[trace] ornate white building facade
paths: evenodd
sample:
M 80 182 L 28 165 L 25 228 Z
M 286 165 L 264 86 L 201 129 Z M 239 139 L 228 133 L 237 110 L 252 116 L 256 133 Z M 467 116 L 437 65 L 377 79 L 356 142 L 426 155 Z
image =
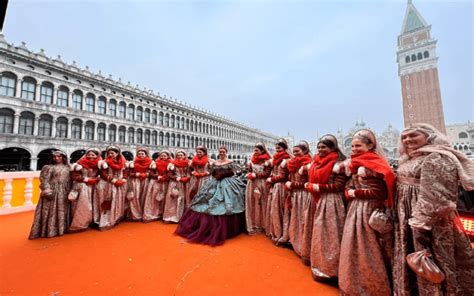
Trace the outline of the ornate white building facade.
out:
M 163 149 L 175 150 L 184 148 L 191 157 L 197 145 L 205 145 L 209 150 L 209 155 L 215 159 L 219 147 L 224 145 L 228 148 L 230 158 L 242 161 L 247 160 L 256 142 L 264 142 L 271 151 L 278 137 L 175 100 L 169 99 L 152 91 L 131 86 L 130 82 L 124 84 L 120 79 L 116 81 L 99 73 L 91 73 L 87 67 L 80 69 L 75 62 L 67 64 L 60 57 L 54 58 L 47 57 L 42 49 L 38 54 L 30 51 L 23 42 L 19 47 L 8 43 L 0 33 L 0 170 L 35 170 L 41 167 L 52 149 L 60 149 L 66 152 L 72 160 L 77 160 L 88 147 L 97 147 L 102 149 L 111 144 L 120 146 L 129 160 L 133 156 L 137 147 L 142 146 L 148 147 L 153 155 Z
M 399 140 L 400 136 L 400 132 L 390 124 L 389 124 L 386 129 L 379 133 L 371 129 L 375 134 L 378 142 L 383 148 L 385 152 L 388 159 L 393 160 L 398 158 Z M 352 136 L 359 130 L 365 128 L 369 128 L 364 121 L 357 121 L 353 127 L 346 132 L 343 132 L 340 128 L 336 134 L 341 151 L 347 156 L 351 155 L 351 150 Z
M 459 124 L 451 124 L 446 126 L 447 135 L 450 141 L 453 148 L 466 154 L 470 159 L 474 160 L 474 123 L 468 121 L 467 123 Z

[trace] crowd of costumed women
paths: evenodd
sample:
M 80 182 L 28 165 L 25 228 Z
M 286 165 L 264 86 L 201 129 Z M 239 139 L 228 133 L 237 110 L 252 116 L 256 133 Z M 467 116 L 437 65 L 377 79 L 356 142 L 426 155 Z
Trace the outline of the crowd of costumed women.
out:
M 177 150 L 173 156 L 167 149 L 162 151 L 154 162 L 146 148 L 139 148 L 133 161 L 127 162 L 116 145 L 107 147 L 104 160 L 100 150 L 92 148 L 76 163 L 69 165 L 65 153 L 58 151 L 53 152 L 51 164 L 43 167 L 40 174 L 41 192 L 29 238 L 52 237 L 96 227 L 102 231 L 112 228 L 122 221 L 130 221 L 178 223 L 176 233 L 192 242 L 215 246 L 241 233 L 265 235 L 277 246 L 290 248 L 310 269 L 315 281 L 337 283 L 342 295 L 474 295 L 474 255 L 472 247 L 460 221 L 456 208 L 460 186 L 467 190 L 474 190 L 474 164 L 461 153 L 451 148 L 445 136 L 428 124 L 415 124 L 403 130 L 400 137 L 399 166 L 395 174 L 388 163 L 374 133 L 366 128 L 356 132 L 352 139 L 352 154 L 346 157 L 339 149 L 336 138 L 331 135 L 323 136 L 317 144 L 317 152 L 313 157 L 307 142 L 303 141 L 291 148 L 281 139 L 275 146 L 276 153 L 271 155 L 263 144 L 256 144 L 250 161 L 244 168 L 227 159 L 227 148 L 220 147 L 217 161 L 208 159 L 206 146 L 196 147 L 196 155 L 189 161 L 185 150 Z

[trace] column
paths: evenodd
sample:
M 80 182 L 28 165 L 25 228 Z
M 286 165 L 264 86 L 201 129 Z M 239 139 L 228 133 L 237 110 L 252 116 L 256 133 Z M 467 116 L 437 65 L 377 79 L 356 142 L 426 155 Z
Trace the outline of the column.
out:
M 38 82 L 35 87 L 35 101 L 40 101 L 40 88 L 41 84 L 38 80 Z
M 57 119 L 55 118 L 53 118 L 52 121 L 51 133 L 51 137 L 54 138 L 56 137 L 56 123 Z
M 33 134 L 34 136 L 38 136 L 39 124 L 39 117 L 35 117 L 34 119 Z
M 11 178 L 7 178 L 9 179 L 4 179 L 3 199 L 3 203 L 2 208 L 5 209 L 11 208 L 12 190 L 12 183 L 13 179 Z
M 20 117 L 20 113 L 15 113 L 14 115 L 13 130 L 13 134 L 18 134 L 19 132 Z
M 82 122 L 81 127 L 81 135 L 80 139 L 84 140 L 85 138 L 85 122 Z
M 25 200 L 24 204 L 25 206 L 29 206 L 33 205 L 32 201 L 33 193 L 33 177 L 27 177 L 26 180 L 25 188 L 24 193 Z M 35 169 L 36 171 L 36 167 L 35 165 Z
M 21 89 L 22 83 L 22 79 L 17 79 L 16 84 L 15 95 L 16 96 L 14 97 L 21 98 L 21 94 L 22 88 Z
M 67 127 L 67 133 L 66 137 L 68 138 L 72 138 L 71 129 L 72 124 L 72 120 L 68 118 Z
M 58 87 L 54 87 L 53 89 L 52 98 L 52 103 L 50 104 L 54 105 L 57 105 L 57 93 L 59 88 Z
M 37 169 L 37 164 L 38 158 L 34 156 L 32 158 L 31 156 L 30 163 L 30 170 L 32 171 L 36 171 Z M 26 188 L 25 186 L 25 190 L 26 192 Z

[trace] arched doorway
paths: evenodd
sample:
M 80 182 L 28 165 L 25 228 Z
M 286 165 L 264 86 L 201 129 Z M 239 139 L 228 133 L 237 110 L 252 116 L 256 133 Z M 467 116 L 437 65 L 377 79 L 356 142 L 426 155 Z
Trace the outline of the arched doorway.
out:
M 86 150 L 82 149 L 81 150 L 77 150 L 72 153 L 71 153 L 69 162 L 72 163 L 74 163 L 80 159 L 86 152 Z
M 0 171 L 26 171 L 30 170 L 31 154 L 25 149 L 17 147 L 11 147 L 0 150 Z
M 128 151 L 123 151 L 122 154 L 125 158 L 128 161 L 132 161 L 134 157 L 132 153 Z
M 41 170 L 43 166 L 51 163 L 52 152 L 59 150 L 54 148 L 50 148 L 48 149 L 42 150 L 37 156 L 38 160 L 37 161 L 37 165 L 36 170 Z

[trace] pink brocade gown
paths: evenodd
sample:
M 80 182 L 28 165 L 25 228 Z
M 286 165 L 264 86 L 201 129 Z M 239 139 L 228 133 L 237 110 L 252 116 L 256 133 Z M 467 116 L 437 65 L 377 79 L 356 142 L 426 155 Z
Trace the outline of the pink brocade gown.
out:
M 275 243 L 283 243 L 282 238 L 284 233 L 285 199 L 288 193 L 289 192 L 285 190 L 284 185 L 288 178 L 288 171 L 286 167 L 287 160 L 283 160 L 279 165 L 273 167 L 271 177 L 275 182 L 272 186 L 268 195 L 267 211 L 266 212 L 267 216 L 266 220 L 267 230 L 266 228 L 267 236 Z M 288 218 L 286 222 L 290 222 Z
M 88 177 L 89 179 L 98 177 L 98 168 L 88 169 L 84 168 L 75 164 L 73 167 L 73 177 L 74 181 L 72 186 L 71 191 L 76 191 L 78 194 L 77 200 L 71 201 L 72 211 L 72 222 L 70 226 L 70 231 L 72 232 L 86 230 L 93 221 L 93 201 L 95 189 L 96 185 L 89 185 L 83 180 Z M 78 171 L 76 169 L 78 168 L 82 168 Z
M 342 295 L 350 295 L 385 296 L 391 295 L 391 289 L 389 279 L 389 274 L 387 267 L 389 264 L 384 253 L 384 247 L 381 243 L 383 237 L 369 226 L 368 222 L 371 215 L 374 210 L 383 206 L 384 201 L 387 197 L 387 189 L 383 180 L 375 177 L 362 178 L 357 175 L 353 175 L 351 181 L 348 182 L 346 189 L 356 189 L 362 193 L 359 197 L 356 193 L 356 198 L 352 199 L 349 203 L 345 221 L 341 245 L 339 268 L 339 285 Z
M 165 201 L 163 220 L 169 222 L 178 223 L 182 216 L 184 212 L 187 192 L 187 185 L 188 184 L 174 180 L 178 177 L 189 177 L 189 167 L 176 167 L 173 165 L 169 171 L 172 177 L 168 187 L 166 196 Z M 170 174 L 167 175 L 170 176 Z
M 249 172 L 254 173 L 258 176 L 255 180 L 248 180 L 245 195 L 245 210 L 247 230 L 249 234 L 252 234 L 265 232 L 266 226 L 266 216 L 267 202 L 269 189 L 265 181 L 271 172 L 271 161 L 266 161 L 261 164 L 257 164 L 251 163 Z
M 410 159 L 400 165 L 398 169 L 396 206 L 398 221 L 395 225 L 395 246 L 393 279 L 395 295 L 400 296 L 416 295 L 427 296 L 452 295 L 474 295 L 474 252 L 470 242 L 464 231 L 455 208 L 458 197 L 458 175 L 456 167 L 452 160 L 437 153 L 432 153 Z M 407 220 L 415 216 L 433 228 L 429 233 L 431 244 L 430 248 L 435 262 L 445 275 L 447 280 L 440 284 L 434 284 L 416 275 L 408 266 L 405 259 L 408 254 L 426 248 L 413 238 L 413 232 Z M 450 204 L 454 207 L 449 215 L 442 215 L 440 210 Z
M 29 239 L 33 239 L 41 237 L 51 237 L 63 235 L 67 231 L 70 220 L 70 206 L 67 198 L 71 185 L 69 165 L 59 164 L 57 165 L 47 165 L 42 168 L 40 175 L 40 188 L 42 192 L 51 191 L 53 194 L 49 197 L 41 196 L 35 210 L 34 219 L 29 237 Z
M 145 195 L 148 188 L 149 180 L 148 178 L 143 179 L 136 176 L 136 172 L 134 168 L 134 161 L 127 164 L 129 166 L 127 174 L 128 175 L 127 180 L 128 178 L 127 184 L 128 186 L 126 204 L 126 217 L 128 220 L 137 221 L 142 219 Z M 145 173 L 149 173 L 148 169 Z M 131 200 L 128 199 L 131 198 Z
M 210 178 L 208 174 L 207 176 L 199 177 L 195 176 L 191 176 L 189 183 L 187 185 L 187 193 L 186 208 L 189 208 L 192 202 L 193 197 L 197 194 L 204 183 Z M 204 165 L 206 166 L 193 166 L 194 171 L 201 174 L 204 173 L 209 173 L 209 164 Z
M 343 195 L 346 179 L 344 174 L 337 175 L 332 173 L 328 184 L 319 184 L 320 190 L 320 196 L 317 202 L 316 207 L 313 224 L 312 240 L 311 247 L 311 268 L 313 275 L 317 280 L 324 279 L 334 278 L 338 276 L 338 272 L 340 253 L 340 248 L 345 219 L 345 208 L 343 200 Z
M 111 168 L 106 168 L 101 171 L 101 180 L 97 183 L 95 196 L 98 200 L 100 214 L 99 215 L 99 229 L 109 229 L 115 225 L 123 218 L 125 210 L 125 202 L 127 190 L 127 184 L 120 186 L 116 186 L 110 182 L 104 179 L 104 176 L 109 176 L 115 179 L 122 179 L 123 171 L 116 171 Z M 102 209 L 100 206 L 105 201 L 111 201 L 111 208 L 106 210 Z M 101 165 L 99 161 L 99 166 Z
M 312 200 L 312 195 L 304 189 L 304 185 L 307 181 L 307 174 L 302 175 L 297 172 L 289 175 L 289 180 L 293 183 L 291 191 L 291 207 L 289 229 L 289 239 L 295 253 L 302 259 L 305 264 L 309 264 L 310 260 L 312 231 L 314 210 L 314 206 Z
M 164 207 L 165 205 L 165 200 L 167 193 L 169 185 L 169 180 L 166 174 L 161 176 L 163 178 L 158 181 L 158 173 L 155 171 L 151 171 L 152 179 L 151 177 L 144 199 L 143 221 L 147 222 L 163 218 Z

